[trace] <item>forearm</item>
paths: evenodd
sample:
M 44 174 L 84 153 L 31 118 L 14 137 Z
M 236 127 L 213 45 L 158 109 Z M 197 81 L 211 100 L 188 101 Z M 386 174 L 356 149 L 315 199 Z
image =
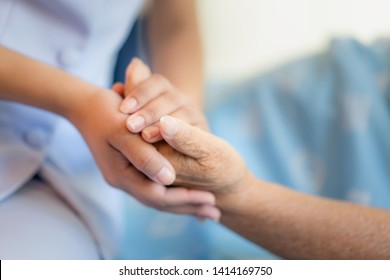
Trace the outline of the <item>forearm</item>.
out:
M 256 243 L 285 258 L 300 259 L 390 259 L 390 212 L 327 199 L 319 198 L 298 193 L 276 185 L 264 183 L 251 179 L 251 186 L 244 196 L 240 198 L 239 194 L 228 199 L 221 206 L 223 213 L 221 222 L 228 227 Z
M 176 87 L 196 101 L 200 105 L 202 104 L 203 76 L 202 47 L 197 23 L 196 8 L 196 1 L 168 0 L 166 1 L 154 1 L 148 12 L 148 28 L 147 30 L 150 48 L 153 67 L 156 72 L 161 74 L 168 78 Z
M 306 259 L 390 259 L 390 211 L 377 209 L 355 205 L 348 203 L 301 194 L 280 186 L 257 180 L 248 170 L 239 154 L 226 142 L 200 129 L 170 116 L 166 116 L 160 120 L 162 135 L 165 141 L 178 152 L 160 149 L 164 153 L 176 170 L 176 176 L 175 185 L 211 191 L 216 195 L 217 205 L 222 212 L 221 223 L 254 242 L 285 258 Z
M 71 117 L 77 106 L 82 106 L 82 100 L 96 91 L 97 87 L 87 83 L 78 78 L 58 69 L 47 65 L 26 57 L 0 45 L 0 99 L 18 102 L 50 111 L 71 119 Z

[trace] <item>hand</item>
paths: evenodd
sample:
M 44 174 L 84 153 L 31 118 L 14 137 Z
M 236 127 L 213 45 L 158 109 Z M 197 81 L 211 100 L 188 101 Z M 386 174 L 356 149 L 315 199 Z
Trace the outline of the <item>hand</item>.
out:
M 216 218 L 214 206 L 215 198 L 211 193 L 182 189 L 168 189 L 163 185 L 172 183 L 175 176 L 173 168 L 165 158 L 151 145 L 142 140 L 140 136 L 129 133 L 125 126 L 126 116 L 119 112 L 118 108 L 122 100 L 120 96 L 111 91 L 99 88 L 65 72 L 34 60 L 0 46 L 0 59 L 2 63 L 0 70 L 0 98 L 23 103 L 56 113 L 68 119 L 77 127 L 85 139 L 104 177 L 110 184 L 126 191 L 142 202 L 159 209 L 179 213 L 186 213 Z M 47 77 L 46 82 L 42 84 L 42 77 Z
M 126 123 L 129 130 L 134 133 L 142 132 L 142 136 L 145 141 L 152 143 L 162 140 L 160 132 L 159 121 L 160 117 L 168 114 L 194 125 L 207 129 L 207 124 L 206 119 L 200 108 L 197 108 L 191 100 L 172 85 L 167 79 L 160 75 L 156 74 L 152 75 L 150 69 L 140 59 L 133 59 L 126 71 L 126 81 L 125 85 L 118 83 L 113 86 L 113 90 L 121 94 L 125 97 L 120 107 L 121 112 L 127 114 L 131 114 Z
M 247 169 L 241 157 L 224 141 L 200 129 L 190 125 L 182 121 L 169 116 L 165 116 L 160 119 L 162 137 L 176 152 L 163 145 L 159 147 L 159 151 L 169 160 L 174 167 L 176 172 L 176 178 L 174 185 L 183 186 L 196 189 L 212 191 L 217 197 L 222 197 L 237 193 L 242 192 L 248 188 L 248 180 L 252 179 L 251 175 Z
M 178 188 L 168 188 L 164 186 L 173 183 L 175 176 L 174 169 L 166 159 L 158 152 L 154 146 L 146 142 L 137 134 L 129 133 L 125 126 L 127 116 L 118 111 L 122 98 L 112 91 L 102 89 L 83 101 L 84 106 L 78 106 L 81 110 L 72 115 L 72 121 L 83 135 L 104 177 L 109 184 L 125 191 L 144 204 L 160 210 L 186 214 L 192 214 L 217 220 L 220 214 L 213 206 L 216 198 L 208 192 Z

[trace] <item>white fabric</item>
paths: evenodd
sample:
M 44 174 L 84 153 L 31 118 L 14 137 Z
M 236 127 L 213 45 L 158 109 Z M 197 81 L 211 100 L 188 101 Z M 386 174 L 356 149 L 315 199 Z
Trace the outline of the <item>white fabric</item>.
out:
M 100 258 L 98 249 L 92 235 L 88 229 L 75 213 L 69 207 L 55 192 L 55 191 L 42 181 L 33 179 L 15 193 L 0 203 L 0 259 L 96 259 Z
M 120 192 L 108 186 L 102 178 L 86 145 L 77 130 L 66 120 L 51 113 L 31 107 L 6 101 L 0 101 L 0 202 L 5 199 L 29 181 L 38 170 L 43 170 L 42 174 L 80 215 L 96 237 L 101 251 L 105 258 L 113 258 L 116 250 L 113 244 L 118 238 L 118 234 L 121 230 L 120 203 Z M 0 0 L 0 44 L 40 61 L 70 72 L 89 82 L 106 87 L 110 85 L 117 53 L 141 8 L 142 0 L 118 0 L 114 1 L 102 0 Z

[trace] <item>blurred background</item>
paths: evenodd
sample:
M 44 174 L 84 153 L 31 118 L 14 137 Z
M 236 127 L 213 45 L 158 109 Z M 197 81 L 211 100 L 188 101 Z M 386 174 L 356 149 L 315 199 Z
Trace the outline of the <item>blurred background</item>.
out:
M 239 81 L 253 75 L 258 74 L 292 59 L 324 49 L 327 45 L 330 38 L 342 36 L 353 37 L 364 43 L 370 43 L 373 39 L 383 36 L 390 35 L 390 0 L 296 0 L 292 1 L 280 0 L 198 0 L 200 22 L 204 39 L 206 60 L 206 73 L 208 78 L 212 80 L 222 80 Z

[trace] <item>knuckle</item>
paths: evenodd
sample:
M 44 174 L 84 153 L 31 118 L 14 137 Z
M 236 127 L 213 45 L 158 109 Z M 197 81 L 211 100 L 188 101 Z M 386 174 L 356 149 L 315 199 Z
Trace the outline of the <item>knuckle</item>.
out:
M 217 159 L 213 154 L 212 156 L 210 152 L 206 151 L 202 150 L 204 151 L 199 151 L 199 155 L 198 160 L 199 166 L 202 172 L 213 172 L 216 166 L 216 164 L 210 164 L 210 159 L 213 158 L 217 163 Z
M 133 95 L 133 97 L 137 99 L 138 101 L 142 101 L 146 98 L 147 99 L 149 91 L 149 88 L 144 85 L 139 87 L 135 90 L 135 91 Z
M 219 159 L 218 155 L 213 151 L 210 151 L 202 149 L 200 147 L 198 148 L 199 152 L 199 157 L 200 159 L 209 161 L 211 159 L 209 158 Z
M 136 155 L 134 160 L 135 160 L 134 164 L 135 163 L 139 169 L 145 172 L 149 172 L 151 168 L 150 169 L 151 164 L 155 159 L 155 154 L 149 151 L 139 151 Z
M 138 200 L 146 206 L 159 210 L 163 211 L 166 207 L 165 203 L 162 201 L 161 200 L 157 200 L 153 197 L 144 197 Z
M 147 107 L 145 108 L 144 108 L 140 114 L 145 118 L 147 124 L 150 124 L 155 122 L 158 121 L 160 116 L 158 116 L 156 110 L 151 109 Z
M 199 120 L 194 122 L 193 125 L 205 131 L 209 131 L 209 128 L 208 123 L 206 119 L 207 118 L 200 118 Z
M 221 172 L 223 172 L 223 167 L 226 162 L 227 162 L 225 156 L 224 157 L 224 152 L 221 148 L 217 147 L 210 151 L 203 151 L 202 156 L 199 160 L 199 165 L 203 173 L 214 181 L 219 181 L 220 179 Z
M 164 211 L 165 208 L 166 210 L 167 204 L 163 201 L 159 201 L 155 202 L 153 207 L 158 210 L 160 211 Z
M 157 151 L 166 158 L 171 160 L 172 159 L 178 155 L 182 155 L 174 150 L 171 146 L 170 146 L 165 142 L 161 141 L 154 144 L 156 148 Z
M 176 95 L 180 96 L 180 100 L 183 105 L 183 106 L 187 106 L 189 108 L 194 108 L 194 106 L 192 106 L 196 103 L 187 95 L 182 94 L 178 92 L 177 91 Z
M 189 129 L 185 129 L 181 131 L 181 137 L 180 137 L 182 142 L 187 146 L 191 148 L 193 148 L 198 145 L 197 144 L 193 142 L 193 132 Z
M 207 119 L 204 113 L 198 109 L 192 106 L 185 103 L 181 110 L 183 115 L 184 120 L 188 122 L 188 123 L 197 127 L 203 128 L 207 127 Z
M 104 178 L 107 183 L 111 186 L 115 187 L 119 187 L 119 183 L 117 179 L 117 176 L 112 172 L 105 172 L 103 175 Z
M 177 93 L 175 90 L 168 90 L 164 92 L 163 97 L 171 104 L 173 104 L 182 109 L 188 108 L 187 107 L 187 101 L 186 97 L 182 94 Z
M 133 186 L 128 184 L 122 187 L 119 188 L 131 196 L 135 198 L 136 198 L 136 195 L 133 191 Z
M 149 206 L 159 210 L 163 210 L 167 208 L 168 204 L 167 200 L 164 194 L 160 191 L 156 189 L 154 189 L 150 191 L 148 198 L 149 202 L 148 200 Z
M 142 197 L 136 199 L 138 200 L 138 201 L 144 205 L 148 207 L 154 207 L 154 204 L 152 200 Z
M 167 89 L 170 88 L 170 83 L 163 75 L 159 74 L 154 74 L 153 76 L 153 80 L 157 83 L 161 85 L 162 87 Z
M 190 173 L 196 169 L 198 165 L 198 162 L 197 162 L 191 158 L 181 155 L 183 154 L 177 153 L 177 155 L 175 161 L 173 165 L 177 174 L 178 177 L 185 174 L 188 176 L 192 176 L 191 175 Z
M 165 79 L 166 80 L 164 76 L 160 74 L 154 74 L 153 76 L 153 80 L 156 82 L 161 83 L 165 83 Z

